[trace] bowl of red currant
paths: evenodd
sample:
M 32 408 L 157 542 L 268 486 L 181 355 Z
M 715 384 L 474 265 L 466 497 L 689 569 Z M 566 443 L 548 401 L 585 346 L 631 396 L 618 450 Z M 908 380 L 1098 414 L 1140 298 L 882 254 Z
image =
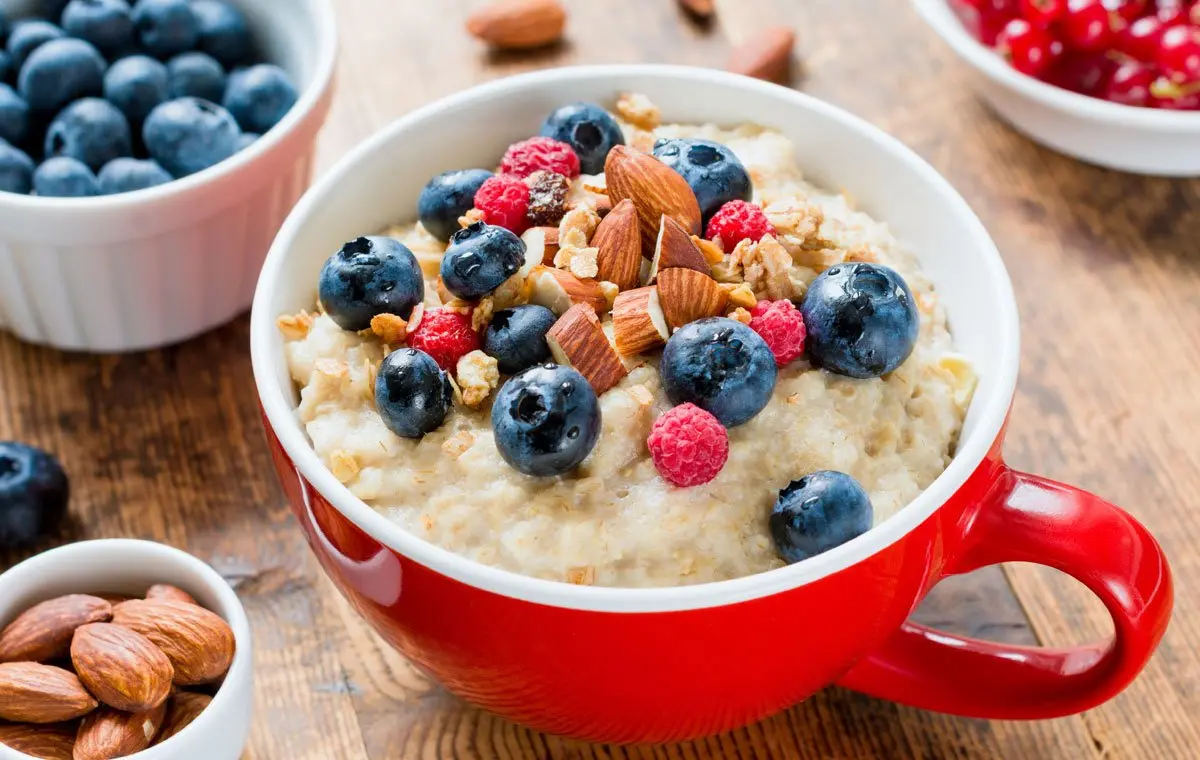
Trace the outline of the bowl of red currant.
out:
M 975 72 L 980 94 L 999 116 L 1039 143 L 1085 161 L 1113 169 L 1159 176 L 1200 176 L 1200 0 L 913 0 L 922 17 Z

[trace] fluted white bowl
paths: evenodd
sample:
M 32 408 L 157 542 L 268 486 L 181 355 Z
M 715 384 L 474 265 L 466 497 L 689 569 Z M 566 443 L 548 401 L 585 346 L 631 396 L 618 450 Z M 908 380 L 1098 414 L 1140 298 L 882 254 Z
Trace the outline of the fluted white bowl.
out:
M 298 103 L 281 123 L 246 150 L 210 169 L 159 187 L 119 195 L 77 199 L 42 198 L 0 192 L 0 327 L 24 340 L 68 350 L 119 352 L 147 349 L 176 343 L 227 322 L 250 306 L 260 266 L 282 222 L 310 183 L 317 137 L 327 115 L 332 97 L 337 37 L 331 0 L 227 0 L 247 13 L 266 58 L 287 70 L 302 93 Z M 19 14 L 26 3 L 0 1 L 0 5 Z

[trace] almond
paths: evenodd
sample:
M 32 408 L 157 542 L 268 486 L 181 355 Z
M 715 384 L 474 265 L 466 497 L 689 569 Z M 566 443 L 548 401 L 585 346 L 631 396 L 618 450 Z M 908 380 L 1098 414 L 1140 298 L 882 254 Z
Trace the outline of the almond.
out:
M 73 673 L 58 667 L 26 662 L 0 664 L 0 720 L 22 723 L 47 724 L 72 720 L 87 714 L 96 709 L 97 702 Z
M 658 287 L 661 305 L 667 321 L 673 330 L 702 318 L 723 315 L 728 298 L 728 292 L 709 276 L 691 269 L 673 268 L 660 271 L 658 278 Z
M 690 237 L 710 265 L 720 263 L 724 258 L 724 253 L 720 246 L 714 242 L 695 235 Z
M 212 700 L 210 695 L 191 692 L 178 692 L 169 700 L 166 717 L 161 730 L 154 740 L 155 745 L 160 744 L 170 739 L 189 725 L 208 707 Z
M 585 377 L 599 396 L 617 384 L 628 372 L 603 329 L 594 310 L 586 304 L 576 304 L 560 317 L 547 334 L 546 339 L 553 355 L 559 363 L 572 367 Z
M 71 659 L 80 680 L 103 703 L 122 711 L 141 712 L 152 709 L 162 704 L 169 695 L 173 676 L 173 668 L 166 654 L 146 637 L 121 625 L 109 623 L 96 623 L 83 626 L 76 631 L 71 647 Z M 168 604 L 165 602 L 136 602 L 147 604 Z
M 72 760 L 76 734 L 76 726 L 72 723 L 47 725 L 19 724 L 0 724 L 0 744 L 32 757 L 44 760 Z
M 60 597 L 39 603 L 22 613 L 0 633 L 0 662 L 28 661 L 41 662 L 66 656 L 69 651 L 72 636 L 77 628 L 88 623 L 108 621 L 111 617 L 113 607 L 105 600 L 94 596 L 77 594 Z
M 690 14 L 701 20 L 710 20 L 715 13 L 714 0 L 677 0 L 679 5 Z
M 614 330 L 614 340 L 617 351 L 624 356 L 631 356 L 664 344 L 669 336 L 669 328 L 659 302 L 657 287 L 649 286 L 621 292 L 615 300 L 612 313 Z
M 533 227 L 527 230 L 521 237 L 526 246 L 527 262 L 536 260 L 535 264 L 542 264 L 546 266 L 553 266 L 553 260 L 559 249 L 559 231 L 557 227 L 544 226 L 546 227 Z
M 608 194 L 615 204 L 626 199 L 632 200 L 638 212 L 644 252 L 651 251 L 661 225 L 661 217 L 665 215 L 677 221 L 689 235 L 700 233 L 701 214 L 695 195 L 683 177 L 653 156 L 619 145 L 608 154 L 605 166 Z
M 655 244 L 654 253 L 646 279 L 647 284 L 654 282 L 660 270 L 672 268 L 683 268 L 692 269 L 711 277 L 711 268 L 706 258 L 691 236 L 674 220 L 664 215 L 661 220 L 659 232 Z
M 137 753 L 149 747 L 163 724 L 167 709 L 165 702 L 154 709 L 139 713 L 128 713 L 109 708 L 103 708 L 85 718 L 79 728 L 74 749 L 73 760 L 112 760 Z
M 181 686 L 202 684 L 221 678 L 228 670 L 235 654 L 235 637 L 228 623 L 219 616 L 203 607 L 174 601 L 138 601 L 134 600 L 117 606 L 114 610 L 113 623 L 124 626 L 145 636 L 164 652 L 174 667 L 174 684 Z
M 642 250 L 637 209 L 631 200 L 625 198 L 613 208 L 597 227 L 590 245 L 599 249 L 598 262 L 598 279 L 612 282 L 622 290 L 636 288 L 639 284 Z
M 795 32 L 789 27 L 772 27 L 762 30 L 732 51 L 727 69 L 732 72 L 781 84 L 789 83 L 791 77 L 792 59 L 792 52 L 795 42 Z
M 566 21 L 566 13 L 562 5 L 556 0 L 497 0 L 477 10 L 468 17 L 466 26 L 469 33 L 497 49 L 510 50 L 536 48 L 557 42 L 562 37 Z
M 530 276 L 532 286 L 530 298 L 531 303 L 545 306 L 557 315 L 562 315 L 574 304 L 582 303 L 588 305 L 597 312 L 605 312 L 609 306 L 602 287 L 597 280 L 579 278 L 567 271 L 545 266 L 536 266 Z

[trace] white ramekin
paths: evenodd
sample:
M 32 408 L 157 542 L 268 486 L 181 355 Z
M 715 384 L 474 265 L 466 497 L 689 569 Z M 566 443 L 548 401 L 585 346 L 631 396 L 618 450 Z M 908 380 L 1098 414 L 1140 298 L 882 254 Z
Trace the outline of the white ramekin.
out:
M 992 51 L 972 37 L 955 15 L 946 0 L 911 0 L 926 22 L 974 72 L 979 93 L 998 115 L 1027 136 L 1051 149 L 1106 168 L 1149 175 L 1177 177 L 1200 176 L 1200 113 L 1170 111 L 1121 105 L 1074 93 L 1017 72 Z
M 27 341 L 67 350 L 110 352 L 141 350 L 176 343 L 231 320 L 250 305 L 260 266 L 281 223 L 310 183 L 317 137 L 331 106 L 337 39 L 331 0 L 229 0 L 248 15 L 266 58 L 286 68 L 301 90 L 301 99 L 283 121 L 250 148 L 206 171 L 156 188 L 120 195 L 79 199 L 38 198 L 0 192 L 0 327 Z
M 0 574 L 0 628 L 33 604 L 65 594 L 90 592 L 141 595 L 151 584 L 167 583 L 185 590 L 201 604 L 228 621 L 235 635 L 236 653 L 231 668 L 208 708 L 195 721 L 167 742 L 132 756 L 140 760 L 236 760 L 240 758 L 248 737 L 253 709 L 253 655 L 251 629 L 245 611 L 233 589 L 214 569 L 192 555 L 165 545 L 141 540 L 107 539 L 74 543 L 46 551 Z M 29 756 L 0 744 L 0 760 L 30 760 Z

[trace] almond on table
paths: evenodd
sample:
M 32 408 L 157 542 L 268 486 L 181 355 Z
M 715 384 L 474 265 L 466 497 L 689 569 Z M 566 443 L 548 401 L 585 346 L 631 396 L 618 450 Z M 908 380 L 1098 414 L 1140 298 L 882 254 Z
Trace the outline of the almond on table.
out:
M 562 37 L 567 17 L 563 6 L 556 0 L 493 0 L 470 15 L 467 20 L 467 30 L 475 37 L 499 49 L 519 50 L 540 47 L 554 43 Z

